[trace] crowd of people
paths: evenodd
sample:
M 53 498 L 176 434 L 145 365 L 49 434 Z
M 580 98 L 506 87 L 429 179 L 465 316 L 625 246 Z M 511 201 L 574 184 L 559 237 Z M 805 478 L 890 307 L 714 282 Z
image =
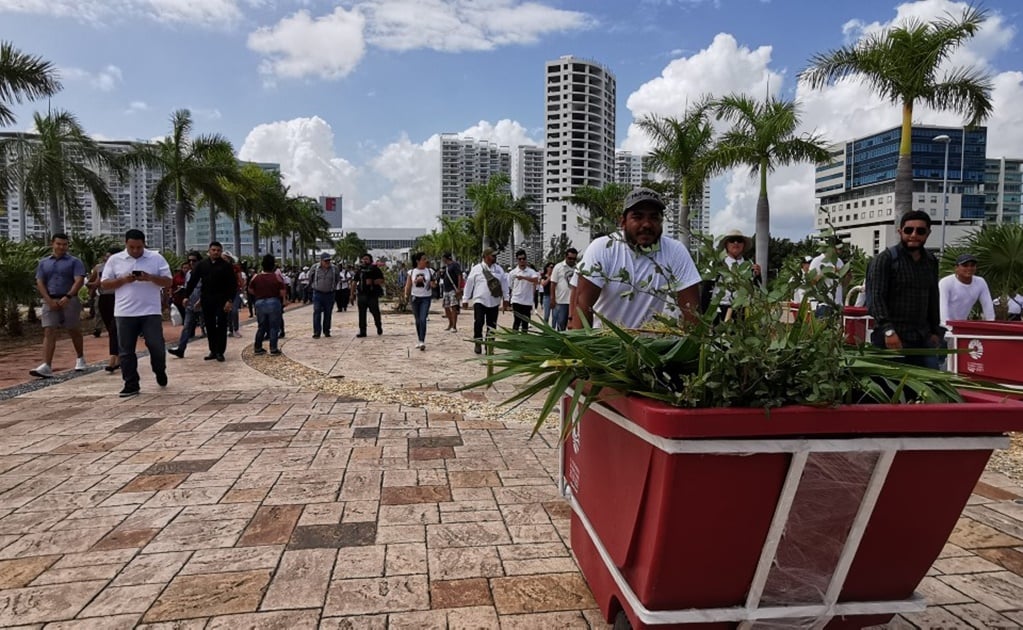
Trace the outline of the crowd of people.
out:
M 163 255 L 145 248 L 145 234 L 133 229 L 125 234 L 124 248 L 112 247 L 90 271 L 70 253 L 67 234 L 53 234 L 50 255 L 38 262 L 35 281 L 42 301 L 43 362 L 29 374 L 49 379 L 59 329 L 67 330 L 77 357 L 75 371 L 87 370 L 81 330 L 82 304 L 78 292 L 84 285 L 95 298 L 98 316 L 94 334 L 100 336 L 100 322 L 109 335 L 108 372 L 120 371 L 124 384 L 120 396 L 135 396 L 141 389 L 135 348 L 140 337 L 146 343 L 157 385 L 167 386 L 166 353 L 183 359 L 191 341 L 205 338 L 208 351 L 204 360 L 225 362 L 228 337 L 239 337 L 240 311 L 246 305 L 258 324 L 252 347 L 255 355 L 280 355 L 279 340 L 285 337 L 283 310 L 286 303 L 312 304 L 313 339 L 332 336 L 332 313 L 346 312 L 351 303 L 358 309 L 357 338 L 367 337 L 371 315 L 377 335 L 383 334 L 380 306 L 386 280 L 380 264 L 365 252 L 357 265 L 336 265 L 325 252 L 314 267 L 281 268 L 272 254 L 263 257 L 258 269 L 249 269 L 214 240 L 204 255 L 194 250 L 173 273 Z M 497 252 L 487 247 L 467 270 L 447 252 L 434 268 L 425 252 L 412 255 L 412 269 L 398 268 L 398 290 L 412 311 L 418 349 L 425 352 L 430 309 L 434 299 L 442 303 L 447 332 L 457 333 L 461 310 L 472 307 L 474 352 L 481 354 L 485 337 L 496 328 L 500 309 L 513 311 L 513 330 L 527 332 L 531 321 L 541 319 L 557 331 L 610 321 L 628 328 L 638 328 L 662 312 L 690 321 L 716 303 L 715 322 L 742 315 L 733 312 L 734 285 L 720 280 L 727 272 L 754 287 L 762 282 L 760 267 L 749 258 L 753 240 L 739 231 L 728 232 L 719 241 L 722 274 L 717 281 L 703 281 L 686 247 L 663 234 L 664 202 L 655 191 L 637 187 L 624 199 L 619 232 L 595 239 L 582 254 L 570 247 L 561 261 L 536 268 L 524 250 L 515 251 L 515 263 L 506 271 L 497 261 Z M 994 320 L 994 301 L 984 279 L 977 274 L 977 258 L 967 252 L 957 258 L 954 273 L 938 280 L 938 259 L 924 247 L 932 227 L 928 213 L 913 211 L 902 216 L 898 230 L 900 241 L 872 258 L 860 297 L 874 321 L 870 342 L 879 348 L 941 348 L 950 321 L 967 319 L 977 305 L 984 320 Z M 844 302 L 848 283 L 841 240 L 830 237 L 819 255 L 800 260 L 804 282 L 794 297 L 798 303 L 813 286 L 823 283 L 812 295 L 815 317 L 833 317 Z M 162 326 L 163 311 L 170 306 L 183 326 L 176 346 L 165 349 Z M 936 368 L 941 357 L 936 354 L 909 354 L 905 361 Z M 1009 319 L 1020 319 L 1023 295 L 1014 295 L 1008 305 Z

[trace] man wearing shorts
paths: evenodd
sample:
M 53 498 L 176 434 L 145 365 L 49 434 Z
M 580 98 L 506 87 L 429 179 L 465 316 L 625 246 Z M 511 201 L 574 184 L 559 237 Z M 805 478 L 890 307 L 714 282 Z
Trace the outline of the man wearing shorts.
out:
M 454 261 L 451 253 L 444 253 L 442 257 L 443 269 L 441 276 L 443 304 L 444 311 L 449 323 L 445 330 L 451 332 L 457 332 L 457 321 L 460 310 L 461 289 L 460 284 L 463 272 L 459 264 Z
M 87 367 L 84 356 L 80 319 L 82 305 L 78 297 L 78 291 L 84 284 L 86 273 L 84 263 L 79 259 L 68 254 L 69 241 L 66 234 L 58 233 L 51 237 L 52 254 L 39 261 L 35 275 L 37 288 L 43 301 L 41 321 L 44 332 L 44 362 L 38 367 L 30 371 L 30 375 L 42 378 L 53 377 L 52 364 L 59 328 L 67 329 L 77 356 L 75 371 L 84 371 Z

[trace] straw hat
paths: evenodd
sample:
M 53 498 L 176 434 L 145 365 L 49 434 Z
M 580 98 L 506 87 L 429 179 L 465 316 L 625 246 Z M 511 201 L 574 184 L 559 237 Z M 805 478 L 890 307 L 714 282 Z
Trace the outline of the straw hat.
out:
M 750 250 L 753 246 L 753 240 L 749 237 L 743 234 L 741 230 L 731 230 L 724 235 L 720 240 L 718 246 L 720 250 L 725 250 L 727 241 L 730 239 L 738 237 L 743 239 L 744 243 L 744 252 Z

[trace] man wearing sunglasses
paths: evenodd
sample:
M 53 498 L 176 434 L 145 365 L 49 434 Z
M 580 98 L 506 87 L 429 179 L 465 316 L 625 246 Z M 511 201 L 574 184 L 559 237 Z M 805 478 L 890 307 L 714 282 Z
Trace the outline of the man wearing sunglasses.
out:
M 940 320 L 938 281 L 938 262 L 935 256 L 924 247 L 931 230 L 931 217 L 923 211 L 911 211 L 901 217 L 899 229 L 900 242 L 876 255 L 870 263 L 867 274 L 868 310 L 875 321 L 875 327 L 871 335 L 871 341 L 875 346 L 893 350 L 923 348 L 937 348 L 945 332 Z M 942 358 L 936 355 L 908 355 L 903 360 L 908 363 L 937 369 Z

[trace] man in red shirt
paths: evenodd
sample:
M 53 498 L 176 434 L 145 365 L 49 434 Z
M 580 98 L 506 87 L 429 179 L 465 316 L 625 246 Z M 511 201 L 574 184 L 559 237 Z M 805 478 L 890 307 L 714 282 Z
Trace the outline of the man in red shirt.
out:
M 263 356 L 267 352 L 262 346 L 263 340 L 269 337 L 270 355 L 279 355 L 278 340 L 282 325 L 282 302 L 285 296 L 286 286 L 275 272 L 275 260 L 273 254 L 267 254 L 261 260 L 261 272 L 255 275 L 250 281 L 248 290 L 255 302 L 255 309 L 258 326 L 254 341 L 254 354 Z

